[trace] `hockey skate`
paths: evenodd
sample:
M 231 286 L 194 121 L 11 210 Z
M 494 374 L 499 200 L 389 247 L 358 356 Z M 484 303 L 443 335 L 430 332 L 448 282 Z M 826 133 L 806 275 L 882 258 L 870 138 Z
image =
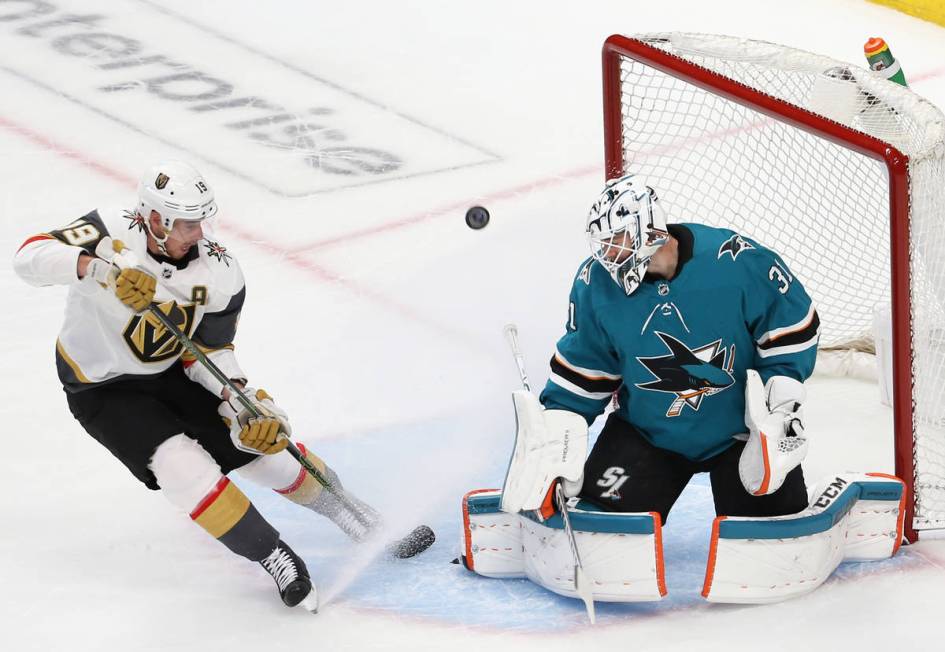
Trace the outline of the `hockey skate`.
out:
M 273 578 L 279 590 L 282 600 L 287 606 L 292 607 L 299 605 L 313 613 L 317 612 L 318 604 L 317 592 L 310 578 L 304 562 L 280 539 L 277 546 L 269 556 L 259 562 L 262 566 Z

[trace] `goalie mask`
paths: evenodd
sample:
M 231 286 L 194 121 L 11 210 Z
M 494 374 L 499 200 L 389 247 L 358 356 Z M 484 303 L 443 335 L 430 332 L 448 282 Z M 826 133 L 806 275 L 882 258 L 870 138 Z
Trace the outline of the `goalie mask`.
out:
M 218 211 L 213 191 L 198 171 L 188 164 L 177 161 L 167 161 L 150 168 L 143 176 L 138 186 L 138 198 L 137 213 L 143 217 L 145 226 L 163 252 L 168 233 L 172 230 L 176 220 L 202 220 L 213 217 Z M 159 214 L 165 233 L 164 237 L 158 237 L 151 229 L 149 219 L 152 210 Z
M 629 295 L 638 288 L 649 266 L 651 257 L 668 239 L 666 220 L 653 189 L 645 184 L 640 177 L 631 174 L 607 182 L 606 187 L 592 207 L 588 215 L 586 232 L 592 255 L 608 272 L 617 284 Z

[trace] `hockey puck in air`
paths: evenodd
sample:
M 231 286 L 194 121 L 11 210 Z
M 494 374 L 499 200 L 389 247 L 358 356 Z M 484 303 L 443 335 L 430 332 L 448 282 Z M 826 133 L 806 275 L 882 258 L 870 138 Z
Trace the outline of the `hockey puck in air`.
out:
M 467 211 L 465 217 L 466 224 L 472 229 L 477 230 L 481 229 L 488 225 L 490 219 L 490 215 L 487 209 L 481 206 L 472 206 Z

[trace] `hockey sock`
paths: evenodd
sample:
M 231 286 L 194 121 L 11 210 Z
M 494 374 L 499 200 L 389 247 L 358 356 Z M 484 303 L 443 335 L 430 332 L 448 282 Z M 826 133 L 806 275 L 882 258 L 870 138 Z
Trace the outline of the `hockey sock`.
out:
M 268 557 L 276 547 L 279 541 L 279 534 L 258 512 L 244 493 L 226 477 L 222 476 L 219 481 L 190 514 L 191 518 L 213 536 L 235 553 L 253 561 L 260 561 Z
M 274 489 L 277 493 L 298 504 L 306 506 L 310 506 L 323 490 L 322 485 L 304 468 L 299 465 L 297 475 L 293 482 L 287 486 Z M 299 442 L 298 447 L 308 461 L 312 463 L 323 475 L 327 475 L 328 469 L 326 463 Z
M 329 491 L 286 452 L 261 457 L 238 470 L 241 475 L 262 486 L 272 487 L 276 492 L 290 500 L 328 518 L 355 541 L 363 541 L 380 525 L 380 515 L 371 507 L 346 491 L 337 475 L 325 462 L 299 443 L 298 447 L 309 462 L 316 467 L 332 487 Z

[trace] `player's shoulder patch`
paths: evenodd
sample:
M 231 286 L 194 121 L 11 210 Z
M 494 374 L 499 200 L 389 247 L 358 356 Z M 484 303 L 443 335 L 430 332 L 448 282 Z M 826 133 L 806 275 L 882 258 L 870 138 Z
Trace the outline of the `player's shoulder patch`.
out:
M 586 285 L 590 285 L 591 281 L 591 270 L 594 262 L 594 258 L 589 258 L 581 266 L 576 277 L 576 281 L 582 281 Z
M 238 260 L 228 248 L 210 235 L 197 244 L 201 264 L 207 268 L 212 276 L 212 285 L 216 294 L 231 296 L 237 294 L 244 286 L 244 278 Z
M 721 260 L 724 257 L 728 256 L 733 261 L 737 259 L 739 255 L 747 251 L 758 249 L 751 241 L 739 234 L 735 233 L 721 244 L 718 250 L 717 258 Z
M 145 219 L 135 211 L 129 210 L 125 210 L 121 211 L 121 219 L 124 221 L 125 231 L 132 231 L 136 233 L 146 233 Z
M 233 261 L 233 257 L 226 247 L 216 240 L 206 238 L 197 245 L 201 248 L 201 253 L 210 261 L 230 267 Z

